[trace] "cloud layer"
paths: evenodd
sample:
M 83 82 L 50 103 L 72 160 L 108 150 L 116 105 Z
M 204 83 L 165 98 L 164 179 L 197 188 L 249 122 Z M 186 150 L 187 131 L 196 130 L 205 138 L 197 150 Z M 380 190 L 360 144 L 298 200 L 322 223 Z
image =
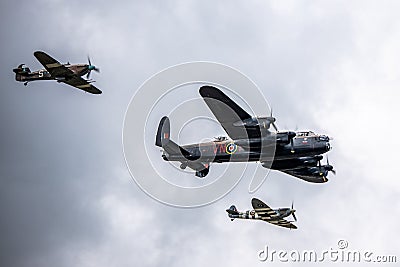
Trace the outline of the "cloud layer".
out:
M 173 1 L 166 2 L 130 1 L 115 2 L 43 1 L 32 3 L 28 1 L 0 3 L 2 47 L 0 54 L 2 63 L 0 99 L 1 142 L 0 181 L 0 266 L 148 266 L 261 265 L 256 254 L 266 245 L 276 249 L 327 249 L 344 237 L 352 249 L 369 249 L 381 254 L 395 254 L 399 247 L 397 223 L 399 186 L 397 171 L 399 145 L 397 120 L 399 89 L 400 35 L 399 5 L 397 1 L 387 1 L 384 5 L 373 1 L 334 1 L 330 2 L 274 1 L 219 2 Z M 241 209 L 249 209 L 251 196 L 247 192 L 248 182 L 245 178 L 229 195 L 212 205 L 197 209 L 178 209 L 163 205 L 150 198 L 138 188 L 129 175 L 124 162 L 121 141 L 123 117 L 131 96 L 146 79 L 162 69 L 172 65 L 193 60 L 205 60 L 223 63 L 238 69 L 251 78 L 261 89 L 273 107 L 279 128 L 311 129 L 334 137 L 330 160 L 339 173 L 323 185 L 310 184 L 273 171 L 256 195 L 274 207 L 284 207 L 295 201 L 299 230 L 289 231 L 259 222 L 229 221 L 224 210 L 234 203 Z M 54 82 L 35 82 L 26 87 L 15 81 L 11 69 L 23 62 L 33 70 L 41 67 L 31 54 L 36 50 L 44 50 L 62 62 L 83 63 L 89 53 L 93 63 L 101 68 L 101 74 L 92 75 L 104 95 L 93 96 Z

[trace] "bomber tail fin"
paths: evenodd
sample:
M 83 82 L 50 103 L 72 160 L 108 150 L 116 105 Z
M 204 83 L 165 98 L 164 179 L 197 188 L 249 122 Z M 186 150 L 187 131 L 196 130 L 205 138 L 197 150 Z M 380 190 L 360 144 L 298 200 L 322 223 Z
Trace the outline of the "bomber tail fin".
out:
M 190 156 L 190 153 L 186 150 L 171 140 L 170 139 L 170 121 L 168 117 L 164 116 L 160 121 L 157 132 L 156 137 L 155 145 L 161 147 L 168 153 L 172 154 L 176 154 L 180 153 L 183 157 Z
M 209 170 L 209 164 L 205 164 L 199 160 L 194 159 L 189 151 L 182 147 L 177 144 L 170 139 L 170 122 L 168 117 L 164 116 L 160 121 L 157 132 L 156 136 L 155 145 L 163 148 L 165 152 L 176 157 L 175 161 L 180 161 L 182 164 L 182 168 L 188 167 L 196 171 L 195 175 L 202 178 L 208 174 Z M 163 156 L 166 161 L 169 158 Z
M 164 116 L 160 121 L 158 128 L 158 130 L 156 136 L 156 140 L 155 145 L 161 147 L 163 147 L 163 144 L 167 144 L 170 139 L 170 122 L 168 117 L 166 116 Z

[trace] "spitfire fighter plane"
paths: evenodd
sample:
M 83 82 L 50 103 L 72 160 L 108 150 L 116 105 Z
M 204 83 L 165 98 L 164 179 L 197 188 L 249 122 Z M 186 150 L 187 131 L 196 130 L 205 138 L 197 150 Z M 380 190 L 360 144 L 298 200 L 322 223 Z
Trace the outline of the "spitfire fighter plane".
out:
M 24 65 L 26 64 L 21 64 L 12 71 L 16 73 L 15 79 L 17 81 L 24 82 L 25 87 L 30 81 L 43 80 L 55 80 L 58 82 L 62 82 L 77 88 L 93 94 L 100 94 L 103 92 L 91 84 L 93 81 L 89 79 L 91 71 L 99 72 L 98 68 L 91 64 L 90 58 L 88 56 L 88 64 L 76 64 L 72 65 L 68 63 L 66 64 L 62 64 L 44 52 L 38 51 L 33 53 L 37 60 L 46 68 L 37 71 L 31 72 L 29 68 Z M 87 80 L 80 76 L 86 75 Z
M 258 117 L 252 116 L 239 106 L 220 90 L 212 86 L 203 86 L 198 90 L 209 108 L 226 132 L 229 137 L 219 137 L 210 142 L 180 146 L 170 139 L 170 122 L 168 117 L 163 117 L 159 124 L 155 144 L 163 149 L 162 158 L 167 161 L 177 161 L 181 163 L 180 167 L 184 169 L 188 167 L 194 170 L 197 177 L 205 177 L 209 172 L 210 163 L 242 162 L 259 161 L 263 167 L 280 171 L 309 182 L 318 183 L 323 183 L 327 181 L 328 171 L 335 172 L 328 161 L 326 165 L 321 164 L 322 155 L 331 149 L 328 136 L 315 134 L 311 131 L 304 132 L 278 131 L 275 123 L 276 119 L 272 116 Z M 271 124 L 276 132 L 269 131 Z
M 237 211 L 236 207 L 233 205 L 225 211 L 228 213 L 228 217 L 233 221 L 235 219 L 247 219 L 262 220 L 275 225 L 292 229 L 297 229 L 297 227 L 291 222 L 284 219 L 286 217 L 292 215 L 295 221 L 298 219 L 295 216 L 295 211 L 297 211 L 293 209 L 293 202 L 291 208 L 286 208 L 272 209 L 267 205 L 257 198 L 253 198 L 252 201 L 253 210 L 248 210 L 245 212 L 241 212 Z

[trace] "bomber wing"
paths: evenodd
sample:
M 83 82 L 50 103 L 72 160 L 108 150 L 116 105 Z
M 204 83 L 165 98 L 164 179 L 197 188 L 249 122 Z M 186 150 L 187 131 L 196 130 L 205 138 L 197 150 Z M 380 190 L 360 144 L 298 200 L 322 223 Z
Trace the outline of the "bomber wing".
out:
M 325 174 L 324 173 L 320 173 L 319 176 L 317 176 L 309 174 L 306 173 L 307 169 L 307 167 L 304 167 L 304 168 L 292 170 L 280 170 L 283 172 L 294 177 L 301 179 L 308 182 L 319 183 L 324 183 L 328 181 L 328 180 Z
M 205 102 L 216 118 L 229 136 L 234 140 L 242 139 L 259 138 L 261 137 L 260 130 L 259 126 L 253 127 L 255 129 L 249 129 L 245 127 L 243 122 L 247 120 L 247 121 L 252 119 L 252 116 L 249 114 L 220 90 L 212 86 L 202 86 L 199 90 L 200 95 L 202 96 Z
M 266 204 L 260 200 L 256 198 L 252 198 L 252 204 L 253 208 L 258 215 L 265 221 L 269 223 L 288 228 L 293 229 L 297 229 L 297 227 L 290 222 L 286 220 L 279 217 L 277 213 Z
M 41 51 L 38 51 L 34 52 L 34 55 L 37 59 L 54 78 L 59 77 L 67 77 L 75 75 L 72 71 L 59 62 L 58 61 L 47 54 Z

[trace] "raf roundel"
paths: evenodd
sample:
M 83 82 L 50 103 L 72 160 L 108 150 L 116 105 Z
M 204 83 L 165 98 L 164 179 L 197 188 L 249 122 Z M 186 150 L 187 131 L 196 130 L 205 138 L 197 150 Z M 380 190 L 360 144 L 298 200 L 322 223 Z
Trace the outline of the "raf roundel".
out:
M 237 145 L 233 143 L 229 143 L 226 147 L 226 153 L 228 154 L 232 154 L 236 152 L 237 150 Z

